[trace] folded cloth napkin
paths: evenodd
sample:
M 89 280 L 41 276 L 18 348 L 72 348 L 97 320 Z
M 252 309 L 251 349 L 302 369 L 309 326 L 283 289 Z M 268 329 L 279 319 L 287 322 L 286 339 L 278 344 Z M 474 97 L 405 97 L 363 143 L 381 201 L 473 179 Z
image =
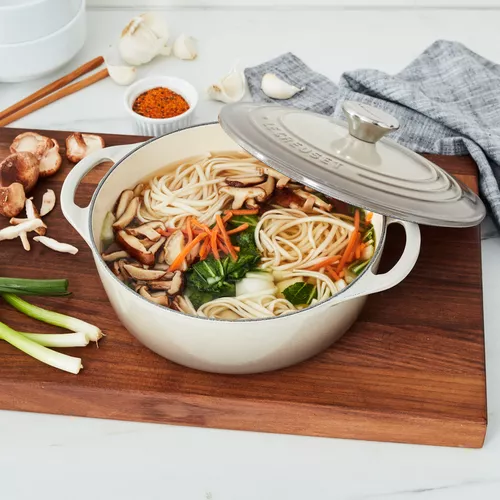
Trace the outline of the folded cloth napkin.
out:
M 400 129 L 389 136 L 414 151 L 449 155 L 461 155 L 470 154 L 477 163 L 480 173 L 480 190 L 483 197 L 488 203 L 498 227 L 500 227 L 500 66 L 478 55 L 459 43 L 447 41 L 436 41 L 407 67 L 394 76 L 376 70 L 364 69 L 347 72 L 342 75 L 338 86 L 324 76 L 313 71 L 293 54 L 288 53 L 255 67 L 244 69 L 252 98 L 258 102 L 273 102 L 343 118 L 342 101 L 349 100 L 365 102 L 385 110 L 400 120 Z M 306 89 L 287 100 L 275 101 L 264 94 L 260 87 L 262 76 L 266 73 L 273 73 L 289 83 Z

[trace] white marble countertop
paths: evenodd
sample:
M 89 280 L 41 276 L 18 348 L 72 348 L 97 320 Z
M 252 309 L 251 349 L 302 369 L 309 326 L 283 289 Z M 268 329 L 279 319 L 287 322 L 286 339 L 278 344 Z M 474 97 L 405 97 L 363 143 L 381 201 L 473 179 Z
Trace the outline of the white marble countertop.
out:
M 58 499 L 191 500 L 263 500 L 321 498 L 401 500 L 414 497 L 423 500 L 464 500 L 477 497 L 483 500 L 500 499 L 500 339 L 498 335 L 500 287 L 500 240 L 492 226 L 484 223 L 483 259 L 489 426 L 485 446 L 481 451 L 213 430 L 0 411 L 0 496 L 1 500 Z M 434 10 L 394 10 L 248 9 L 204 10 L 186 9 L 165 11 L 175 35 L 184 30 L 199 39 L 200 55 L 194 63 L 162 58 L 140 71 L 142 75 L 162 73 L 184 77 L 194 83 L 200 91 L 226 72 L 238 58 L 243 66 L 256 64 L 287 51 L 294 52 L 315 69 L 337 80 L 342 71 L 362 67 L 371 67 L 395 73 L 437 38 L 457 39 L 488 58 L 500 61 L 500 11 Z M 122 106 L 122 89 L 106 80 L 16 122 L 13 126 L 133 134 L 133 126 Z M 134 12 L 114 10 L 91 10 L 88 17 L 88 43 L 70 66 L 74 67 L 103 52 Z M 52 79 L 0 86 L 0 110 L 40 87 Z M 201 99 L 197 118 L 198 122 L 215 120 L 220 105 Z

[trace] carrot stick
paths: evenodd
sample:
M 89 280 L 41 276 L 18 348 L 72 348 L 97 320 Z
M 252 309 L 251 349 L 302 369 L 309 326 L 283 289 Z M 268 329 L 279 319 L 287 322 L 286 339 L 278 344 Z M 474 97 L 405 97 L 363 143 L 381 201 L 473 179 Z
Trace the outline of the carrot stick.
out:
M 354 230 L 351 234 L 346 248 L 338 265 L 336 269 L 337 273 L 340 273 L 343 268 L 347 262 L 355 246 L 358 236 L 357 230 Z M 359 219 L 358 222 L 359 224 Z
M 354 224 L 355 232 L 357 232 L 359 231 L 360 221 L 360 213 L 359 209 L 357 209 L 355 210 L 354 219 Z
M 322 268 L 338 261 L 341 257 L 340 255 L 335 255 L 330 257 L 326 258 L 320 262 L 309 267 L 307 269 L 312 271 L 321 269 Z
M 218 251 L 217 239 L 217 235 L 218 229 L 216 226 L 209 234 L 210 234 L 210 239 L 212 252 L 215 258 L 218 260 L 220 259 L 220 255 Z
M 227 211 L 225 215 L 222 220 L 223 220 L 224 224 L 225 224 L 232 218 L 233 214 L 233 212 L 231 211 Z
M 373 215 L 373 212 L 370 212 L 366 213 L 365 219 L 366 223 L 370 223 L 372 219 Z
M 241 225 L 234 229 L 227 231 L 227 234 L 230 235 L 241 232 L 245 230 L 249 227 L 249 223 L 245 223 Z
M 259 210 L 257 209 L 241 209 L 237 210 L 231 210 L 232 214 L 235 215 L 254 215 L 258 214 Z
M 179 254 L 174 260 L 167 271 L 171 272 L 177 270 L 182 264 L 186 257 L 191 251 L 203 238 L 207 236 L 206 232 L 199 235 L 195 237 L 191 242 L 187 244 Z
M 337 281 L 341 278 L 339 276 L 334 270 L 331 266 L 326 266 L 326 270 L 328 275 L 335 281 Z
M 200 223 L 197 219 L 193 218 L 191 220 L 192 227 L 193 226 L 197 227 L 202 230 L 208 234 L 211 234 L 211 230 L 212 231 L 207 225 Z
M 208 255 L 210 248 L 210 237 L 208 236 L 206 236 L 200 250 L 199 257 L 200 255 L 200 260 L 205 260 Z
M 236 261 L 238 257 L 236 252 L 234 249 L 230 239 L 227 233 L 222 219 L 220 215 L 218 214 L 217 213 L 216 218 L 217 225 L 219 229 L 225 244 L 231 257 L 234 261 Z
M 358 244 L 356 247 L 355 252 L 355 258 L 356 260 L 360 259 L 361 255 L 361 245 Z
M 188 217 L 186 223 L 186 234 L 187 232 L 188 243 L 190 243 L 193 239 L 193 233 L 191 223 L 191 217 Z
M 339 274 L 338 273 L 339 278 L 343 278 L 345 277 L 345 273 L 343 269 Z

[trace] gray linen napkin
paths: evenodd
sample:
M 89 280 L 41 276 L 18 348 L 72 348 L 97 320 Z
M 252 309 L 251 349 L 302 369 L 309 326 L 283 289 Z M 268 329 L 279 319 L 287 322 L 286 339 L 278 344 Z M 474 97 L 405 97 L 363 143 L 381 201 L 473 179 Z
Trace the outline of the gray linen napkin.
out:
M 386 110 L 400 121 L 401 128 L 390 136 L 403 145 L 415 151 L 448 155 L 471 155 L 479 167 L 481 194 L 489 205 L 496 223 L 500 226 L 500 66 L 480 56 L 457 42 L 436 41 L 408 66 L 395 76 L 375 70 L 365 69 L 347 72 L 342 75 L 338 86 L 324 76 L 313 71 L 294 55 L 288 53 L 255 67 L 244 69 L 252 99 L 258 102 L 273 102 L 343 118 L 342 105 L 343 100 L 362 101 Z M 287 100 L 276 101 L 266 96 L 260 88 L 262 76 L 269 71 L 292 84 L 306 89 Z

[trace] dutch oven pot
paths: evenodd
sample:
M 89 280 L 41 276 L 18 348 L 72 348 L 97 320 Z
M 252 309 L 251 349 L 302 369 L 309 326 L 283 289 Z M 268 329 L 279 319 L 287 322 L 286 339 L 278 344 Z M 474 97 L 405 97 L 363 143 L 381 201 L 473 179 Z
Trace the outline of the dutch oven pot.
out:
M 279 369 L 302 361 L 322 351 L 340 338 L 356 320 L 364 305 L 368 295 L 391 288 L 403 280 L 414 267 L 420 248 L 420 232 L 417 224 L 375 214 L 372 219 L 376 235 L 376 248 L 372 260 L 359 277 L 333 298 L 300 311 L 274 318 L 247 320 L 220 320 L 195 317 L 152 303 L 130 289 L 113 274 L 101 257 L 100 235 L 106 213 L 112 209 L 121 192 L 153 176 L 167 165 L 208 151 L 237 150 L 242 148 L 215 122 L 186 129 L 138 145 L 109 147 L 92 154 L 74 167 L 65 180 L 61 194 L 61 204 L 64 215 L 90 247 L 99 275 L 112 307 L 125 328 L 143 344 L 163 357 L 183 365 L 204 371 L 233 374 L 255 373 Z M 390 271 L 378 276 L 376 272 L 383 252 L 388 226 L 394 223 L 401 224 L 406 232 L 406 244 L 400 259 Z M 82 178 L 99 163 L 110 160 L 116 162 L 96 188 L 89 206 L 80 209 L 74 202 L 75 192 Z

